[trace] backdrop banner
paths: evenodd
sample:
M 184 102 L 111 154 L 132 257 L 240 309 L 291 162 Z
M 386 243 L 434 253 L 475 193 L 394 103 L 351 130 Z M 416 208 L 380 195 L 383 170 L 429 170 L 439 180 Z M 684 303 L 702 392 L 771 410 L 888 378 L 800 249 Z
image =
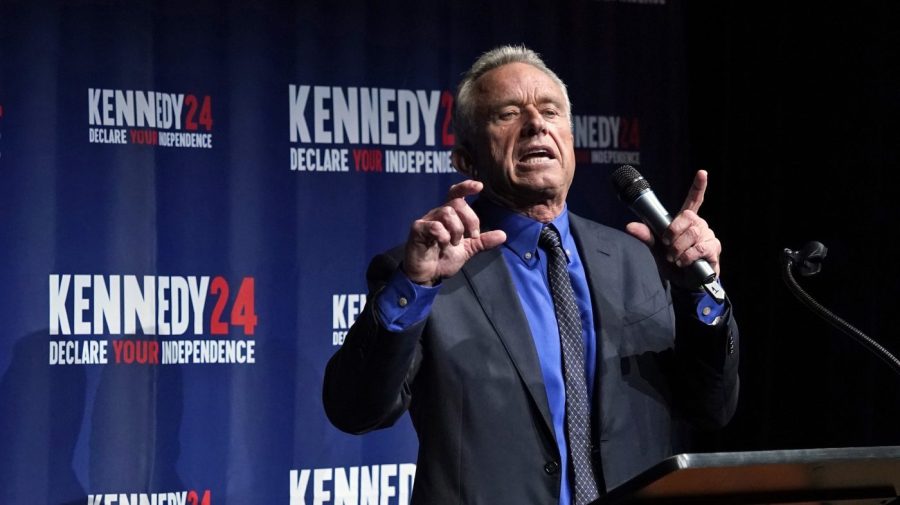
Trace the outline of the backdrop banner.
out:
M 408 502 L 415 476 L 416 438 L 406 415 L 392 428 L 360 436 L 343 434 L 328 423 L 321 402 L 323 368 L 366 303 L 365 271 L 370 257 L 403 241 L 413 220 L 443 201 L 448 187 L 461 179 L 451 165 L 453 92 L 461 74 L 480 53 L 501 44 L 525 44 L 540 53 L 570 87 L 578 165 L 570 209 L 619 228 L 629 216 L 608 182 L 610 171 L 627 162 L 642 170 L 665 203 L 676 209 L 688 184 L 683 16 L 679 6 L 660 1 L 553 2 L 528 6 L 502 2 L 336 2 L 326 5 L 275 2 L 1 1 L 0 8 L 0 292 L 0 502 L 68 504 L 391 504 Z

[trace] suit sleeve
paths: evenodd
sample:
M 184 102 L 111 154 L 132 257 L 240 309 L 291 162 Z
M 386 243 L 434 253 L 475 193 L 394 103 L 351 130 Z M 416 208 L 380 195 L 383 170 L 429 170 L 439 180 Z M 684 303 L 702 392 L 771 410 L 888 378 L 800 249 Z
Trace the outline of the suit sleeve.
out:
M 739 388 L 738 366 L 739 362 L 739 334 L 730 301 L 726 302 L 728 307 L 717 325 L 707 325 L 696 317 L 696 303 L 691 294 L 672 287 L 672 297 L 675 314 L 676 337 L 675 342 L 676 368 L 675 392 L 678 403 L 688 418 L 701 428 L 721 428 L 729 422 L 736 410 Z
M 389 253 L 375 257 L 370 265 L 367 275 L 369 286 L 369 303 L 349 331 L 344 343 L 328 362 L 325 372 L 323 388 L 323 401 L 326 413 L 331 423 L 345 432 L 359 434 L 392 425 L 408 407 L 411 399 L 411 384 L 421 361 L 421 336 L 427 322 L 427 318 L 397 332 L 386 329 L 375 312 L 375 300 L 399 265 L 398 255 Z

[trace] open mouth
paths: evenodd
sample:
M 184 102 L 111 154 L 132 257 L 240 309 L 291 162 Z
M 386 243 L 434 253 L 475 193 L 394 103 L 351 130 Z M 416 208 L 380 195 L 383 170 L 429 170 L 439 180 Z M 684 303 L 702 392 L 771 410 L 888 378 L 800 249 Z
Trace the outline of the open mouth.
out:
M 545 162 L 556 158 L 554 154 L 550 149 L 542 147 L 534 147 L 526 150 L 520 155 L 519 160 L 522 163 L 530 164 L 534 163 L 535 164 Z

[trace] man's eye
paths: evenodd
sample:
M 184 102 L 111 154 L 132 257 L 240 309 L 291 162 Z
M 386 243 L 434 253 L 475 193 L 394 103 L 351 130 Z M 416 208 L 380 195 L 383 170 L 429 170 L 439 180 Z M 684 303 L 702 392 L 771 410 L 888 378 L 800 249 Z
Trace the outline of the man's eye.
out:
M 505 111 L 503 112 L 502 112 L 498 115 L 499 119 L 504 120 L 510 120 L 515 118 L 519 115 L 517 111 Z
M 554 109 L 545 109 L 542 113 L 545 117 L 552 118 L 558 117 L 560 114 L 558 110 Z

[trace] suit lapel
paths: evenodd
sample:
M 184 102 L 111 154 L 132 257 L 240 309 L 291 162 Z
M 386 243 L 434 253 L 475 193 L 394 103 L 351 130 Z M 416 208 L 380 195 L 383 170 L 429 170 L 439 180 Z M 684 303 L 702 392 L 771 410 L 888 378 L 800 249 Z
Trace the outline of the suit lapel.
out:
M 552 437 L 553 431 L 545 385 L 532 335 L 513 282 L 499 248 L 479 253 L 465 264 L 462 270 L 493 328 L 499 336 L 519 375 L 533 399 Z
M 622 280 L 621 258 L 615 257 L 619 252 L 612 237 L 605 237 L 606 229 L 570 213 L 570 224 L 587 278 L 594 311 L 594 325 L 598 337 L 594 389 L 594 404 L 598 405 L 601 381 L 602 376 L 608 372 L 604 365 L 604 357 L 616 356 L 622 334 L 623 335 L 621 314 Z

